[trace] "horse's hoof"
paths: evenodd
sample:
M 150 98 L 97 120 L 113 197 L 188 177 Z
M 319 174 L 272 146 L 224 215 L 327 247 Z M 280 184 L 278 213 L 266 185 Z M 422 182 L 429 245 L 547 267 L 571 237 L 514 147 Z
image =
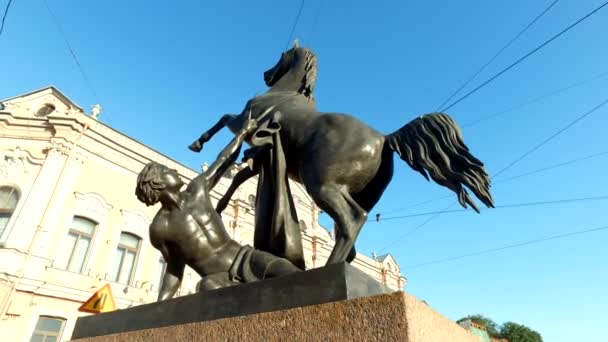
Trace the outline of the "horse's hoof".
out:
M 200 152 L 202 149 L 202 145 L 197 140 L 187 147 L 192 151 L 195 152 Z

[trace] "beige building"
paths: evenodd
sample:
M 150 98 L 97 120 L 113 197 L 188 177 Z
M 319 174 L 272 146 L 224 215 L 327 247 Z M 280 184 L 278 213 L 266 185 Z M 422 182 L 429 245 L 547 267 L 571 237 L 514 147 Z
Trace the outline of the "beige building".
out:
M 0 341 L 68 341 L 77 317 L 86 314 L 78 311 L 78 307 L 96 291 L 106 284 L 110 284 L 118 309 L 150 302 L 156 299 L 165 264 L 159 252 L 149 242 L 148 225 L 159 206 L 147 207 L 135 198 L 134 190 L 137 174 L 149 161 L 156 161 L 176 169 L 187 182 L 199 172 L 183 165 L 98 121 L 99 108 L 94 108 L 90 115 L 55 88 L 50 87 L 2 101 L 0 111 Z M 333 246 L 332 234 L 318 224 L 319 210 L 299 185 L 291 184 L 299 218 L 304 221 L 303 242 L 308 269 L 323 266 Z M 256 188 L 255 180 L 250 180 L 238 190 L 223 216 L 226 227 L 233 238 L 243 244 L 251 244 L 253 235 L 253 204 Z M 374 259 L 360 254 L 352 264 L 393 289 L 402 289 L 405 282 L 394 259 L 389 255 Z M 192 294 L 200 277 L 188 268 L 179 295 Z M 217 201 L 230 183 L 239 166 L 235 166 L 220 182 L 211 195 Z

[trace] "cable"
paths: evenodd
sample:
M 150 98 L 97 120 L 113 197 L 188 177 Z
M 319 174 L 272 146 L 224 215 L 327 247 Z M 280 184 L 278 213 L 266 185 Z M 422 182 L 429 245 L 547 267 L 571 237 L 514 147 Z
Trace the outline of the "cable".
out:
M 507 67 L 463 96 L 451 104 L 447 107 L 442 109 L 441 111 L 444 112 L 468 97 L 500 76 L 541 49 L 574 27 L 594 14 L 607 5 L 608 5 L 608 0 L 601 5 L 589 13 L 543 43 Z
M 313 43 L 313 37 L 316 30 L 317 25 L 319 17 L 320 17 L 321 10 L 323 6 L 323 0 L 319 0 L 319 5 L 315 14 L 309 35 L 308 36 L 308 41 L 307 45 L 311 47 L 312 47 Z
M 296 17 L 292 26 L 285 49 L 286 50 L 287 50 L 292 40 L 292 37 L 296 27 L 299 21 L 305 1 L 303 0 L 302 0 Z
M 499 116 L 512 111 L 519 109 L 526 106 L 540 101 L 544 99 L 584 85 L 596 80 L 604 77 L 608 75 L 608 72 L 603 72 L 585 80 L 577 82 L 550 92 L 539 96 L 533 99 L 519 104 L 511 107 L 510 108 L 487 116 L 483 117 L 462 125 L 463 128 L 471 127 L 476 125 L 482 122 Z
M 608 155 L 608 151 L 604 151 L 606 152 L 601 152 L 583 157 L 574 159 L 564 162 L 545 167 L 541 168 L 514 176 L 507 178 L 502 179 L 495 183 L 502 183 L 514 180 L 523 177 L 535 174 L 553 169 L 572 164 L 590 159 L 599 156 Z
M 493 183 L 493 185 L 505 183 L 510 181 L 531 175 L 554 169 L 565 166 L 588 160 L 592 158 L 608 155 L 608 150 L 603 152 L 597 153 L 577 158 L 543 167 L 533 170 L 529 171 L 507 178 L 501 179 Z M 419 202 L 414 204 L 407 207 L 404 207 L 384 212 L 386 214 L 398 212 L 408 209 L 416 207 L 433 202 L 439 200 L 449 198 L 454 195 L 450 194 Z M 370 221 L 377 221 L 372 219 L 367 220 Z M 378 220 L 382 221 L 383 219 Z
M 604 195 L 602 196 L 590 197 L 576 198 L 566 199 L 550 200 L 533 202 L 498 205 L 491 210 L 502 209 L 507 209 L 548 205 L 581 202 L 603 200 L 608 200 L 608 195 Z M 450 213 L 464 213 L 468 211 L 466 209 L 462 209 L 448 210 L 445 209 L 440 211 L 418 213 L 398 216 L 388 217 L 381 220 L 392 220 L 424 216 L 439 214 Z M 413 229 L 406 234 L 410 234 L 415 229 Z M 486 209 L 479 209 L 482 210 L 488 210 Z M 403 236 L 398 239 L 404 238 Z
M 406 266 L 402 268 L 406 269 L 413 269 L 435 264 L 447 262 L 478 255 L 490 253 L 503 250 L 508 249 L 539 243 L 562 238 L 594 232 L 608 229 L 608 226 L 603 226 L 601 227 L 593 228 L 584 230 L 580 230 L 562 234 L 531 240 L 525 242 L 514 244 L 493 248 L 471 253 L 464 254 L 456 256 L 444 258 L 427 262 Z
M 44 3 L 55 25 L 62 37 L 68 49 L 80 72 L 87 86 L 95 98 L 96 102 L 100 102 L 97 93 L 93 87 L 92 84 L 87 76 L 72 47 L 67 38 L 67 37 L 60 24 L 59 21 L 53 12 L 48 4 L 47 0 L 43 0 Z
M 381 253 L 383 253 L 389 249 L 391 247 L 401 240 L 417 231 L 442 214 L 447 211 L 458 202 L 453 202 L 441 211 L 434 213 L 434 215 L 430 217 L 422 223 L 408 231 L 394 240 L 389 244 L 383 248 L 381 249 Z
M 496 53 L 493 57 L 471 76 L 455 91 L 440 105 L 439 105 L 435 111 L 438 111 L 473 80 L 477 76 L 501 54 L 505 50 L 515 42 L 524 33 L 539 20 L 542 16 L 552 8 L 559 0 L 555 0 L 538 15 L 522 30 L 513 38 Z
M 3 32 L 8 12 L 12 2 L 12 0 L 9 0 L 7 3 L 2 19 L 2 21 L 0 25 L 0 37 Z
M 535 146 L 514 160 L 502 169 L 492 176 L 492 180 L 498 176 L 535 151 L 574 125 L 603 106 L 608 102 L 608 98 L 593 108 L 577 118 L 540 143 Z

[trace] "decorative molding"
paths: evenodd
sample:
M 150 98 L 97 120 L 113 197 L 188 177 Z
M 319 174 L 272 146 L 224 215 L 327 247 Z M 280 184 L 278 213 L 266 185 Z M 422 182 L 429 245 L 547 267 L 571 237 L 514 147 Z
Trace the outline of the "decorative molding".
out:
M 151 221 L 146 214 L 139 210 L 131 210 L 121 209 L 120 211 L 122 215 L 123 220 L 124 230 L 132 232 L 139 236 L 143 239 L 146 239 L 147 235 L 147 231 Z
M 49 145 L 47 147 L 47 151 L 49 155 L 53 155 L 54 154 L 56 155 L 69 156 L 74 147 L 74 144 L 61 139 L 54 139 L 53 137 L 50 141 Z
M 76 206 L 75 215 L 81 215 L 85 217 L 89 218 L 99 223 L 103 222 L 107 214 L 107 212 L 113 208 L 112 204 L 107 203 L 103 196 L 99 194 L 95 193 L 88 193 L 84 194 L 79 192 L 74 192 L 77 201 Z
M 27 176 L 32 172 L 32 165 L 42 165 L 43 160 L 34 157 L 27 151 L 18 146 L 13 149 L 2 151 L 0 151 L 0 178 L 9 179 L 15 179 Z

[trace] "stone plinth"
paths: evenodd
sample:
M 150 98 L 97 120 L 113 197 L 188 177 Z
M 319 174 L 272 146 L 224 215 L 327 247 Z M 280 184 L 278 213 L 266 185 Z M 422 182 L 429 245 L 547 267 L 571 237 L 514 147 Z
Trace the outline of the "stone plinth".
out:
M 436 312 L 422 302 L 411 296 L 401 292 L 283 310 L 196 323 L 178 325 L 82 339 L 76 341 L 81 342 L 191 341 L 392 341 L 415 342 L 480 342 L 479 338 Z
M 81 317 L 77 320 L 72 337 L 74 339 L 114 334 L 147 329 L 165 327 L 268 312 L 308 306 L 369 296 L 389 292 L 389 290 L 361 271 L 345 263 L 342 263 L 253 283 L 239 285 L 158 302 L 91 316 Z

